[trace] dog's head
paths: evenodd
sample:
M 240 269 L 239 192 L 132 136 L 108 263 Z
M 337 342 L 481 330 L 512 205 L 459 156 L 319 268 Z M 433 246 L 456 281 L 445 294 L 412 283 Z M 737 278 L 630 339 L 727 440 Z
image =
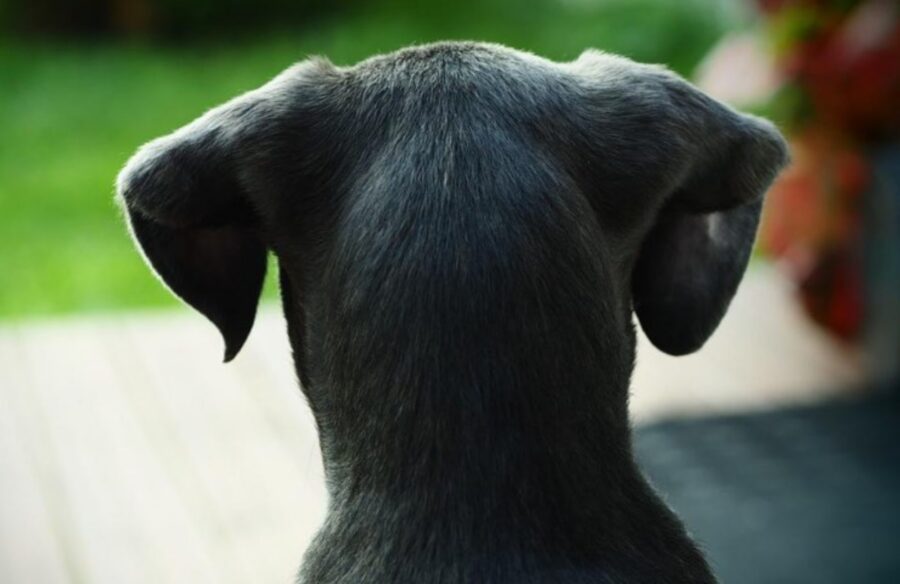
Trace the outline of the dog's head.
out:
M 269 252 L 277 254 L 295 354 L 301 362 L 310 344 L 330 343 L 330 336 L 309 319 L 315 298 L 336 292 L 319 287 L 317 278 L 341 279 L 340 270 L 353 272 L 342 306 L 350 312 L 358 307 L 352 295 L 380 286 L 384 293 L 414 282 L 416 271 L 390 265 L 390 257 L 441 256 L 445 269 L 422 273 L 422 278 L 439 279 L 447 293 L 466 293 L 453 278 L 491 279 L 491 264 L 501 271 L 527 265 L 530 250 L 506 247 L 526 218 L 553 215 L 592 242 L 609 282 L 593 282 L 598 302 L 635 312 L 649 339 L 664 352 L 682 354 L 697 350 L 714 331 L 729 305 L 747 264 L 766 189 L 788 157 L 783 139 L 769 122 L 737 112 L 707 96 L 667 70 L 590 50 L 571 63 L 558 64 L 502 47 L 471 43 L 445 43 L 408 49 L 342 69 L 317 58 L 293 66 L 266 85 L 214 109 L 188 125 L 141 148 L 119 175 L 118 192 L 135 238 L 149 263 L 172 291 L 211 320 L 224 335 L 227 361 L 237 353 L 251 330 Z M 568 251 L 560 244 L 547 261 L 567 265 Z M 536 243 L 556 236 L 521 232 L 518 240 Z M 490 259 L 475 267 L 469 261 L 478 254 Z M 433 326 L 453 327 L 452 320 L 436 319 Z M 569 285 L 542 281 L 535 286 Z

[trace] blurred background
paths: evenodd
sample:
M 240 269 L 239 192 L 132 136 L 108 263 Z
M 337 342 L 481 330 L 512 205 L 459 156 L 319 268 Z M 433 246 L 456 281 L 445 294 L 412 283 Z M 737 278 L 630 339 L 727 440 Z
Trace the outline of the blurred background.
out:
M 642 337 L 632 399 L 638 454 L 650 477 L 701 542 L 724 582 L 900 582 L 900 412 L 896 379 L 900 354 L 900 4 L 887 0 L 265 0 L 0 0 L 0 582 L 290 582 L 326 504 L 314 428 L 294 378 L 271 269 L 265 304 L 249 344 L 233 364 L 221 366 L 219 340 L 211 326 L 178 304 L 154 278 L 132 246 L 112 197 L 115 174 L 139 144 L 185 124 L 208 108 L 263 83 L 292 63 L 314 54 L 344 65 L 410 44 L 447 39 L 476 39 L 502 43 L 556 60 L 571 60 L 588 46 L 671 67 L 722 101 L 774 119 L 790 139 L 794 161 L 770 192 L 756 256 L 733 307 L 714 339 L 699 354 L 679 360 L 660 355 Z

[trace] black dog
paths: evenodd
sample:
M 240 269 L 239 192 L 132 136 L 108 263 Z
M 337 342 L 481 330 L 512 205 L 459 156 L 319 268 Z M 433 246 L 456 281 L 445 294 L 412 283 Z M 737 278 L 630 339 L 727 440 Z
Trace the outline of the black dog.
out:
M 224 334 L 227 361 L 236 355 L 251 329 L 269 250 L 278 257 L 283 303 L 300 381 L 318 423 L 330 497 L 328 517 L 305 557 L 301 583 L 635 583 L 714 582 L 709 567 L 679 522 L 648 486 L 632 459 L 627 403 L 634 353 L 633 309 L 650 339 L 663 351 L 679 355 L 698 349 L 717 327 L 745 270 L 766 189 L 787 158 L 786 144 L 770 123 L 730 110 L 665 70 L 590 50 L 572 63 L 559 64 L 499 46 L 470 43 L 443 43 L 411 48 L 343 69 L 317 58 L 296 65 L 259 90 L 245 94 L 141 149 L 121 173 L 117 187 L 134 236 L 150 263 L 173 292 L 212 320 Z

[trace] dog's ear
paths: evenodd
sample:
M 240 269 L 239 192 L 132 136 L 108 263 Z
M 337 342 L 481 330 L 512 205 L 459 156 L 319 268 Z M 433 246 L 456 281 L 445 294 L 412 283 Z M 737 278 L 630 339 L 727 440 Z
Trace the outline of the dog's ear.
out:
M 664 73 L 662 82 L 679 149 L 685 154 L 675 186 L 641 247 L 632 277 L 632 294 L 635 311 L 645 333 L 656 347 L 672 355 L 682 355 L 698 350 L 712 334 L 724 315 L 747 267 L 756 233 L 765 192 L 788 159 L 787 147 L 779 132 L 767 121 L 737 112 L 707 96 L 676 76 Z
M 161 279 L 176 295 L 203 314 L 218 327 L 225 341 L 225 361 L 231 360 L 243 345 L 253 324 L 266 268 L 267 250 L 259 238 L 253 208 L 242 185 L 241 176 L 244 153 L 252 149 L 252 129 L 259 126 L 265 101 L 251 93 L 217 108 L 176 132 L 146 144 L 129 161 L 117 179 L 117 195 L 126 212 L 132 235 L 149 263 Z

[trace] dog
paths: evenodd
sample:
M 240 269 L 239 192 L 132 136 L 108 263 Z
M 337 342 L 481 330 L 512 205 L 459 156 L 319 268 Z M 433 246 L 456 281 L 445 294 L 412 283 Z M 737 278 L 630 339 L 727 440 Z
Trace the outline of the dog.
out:
M 766 190 L 789 158 L 783 138 L 771 123 L 720 104 L 664 68 L 590 50 L 572 62 L 557 63 L 503 46 L 470 42 L 447 42 L 407 48 L 344 68 L 315 57 L 292 66 L 264 86 L 217 107 L 181 129 L 141 147 L 117 177 L 117 198 L 143 257 L 171 291 L 214 323 L 224 337 L 226 362 L 237 354 L 251 330 L 270 251 L 277 257 L 281 297 L 298 377 L 318 427 L 329 495 L 328 516 L 305 555 L 297 581 L 316 584 L 583 583 L 711 583 L 715 576 L 680 522 L 645 481 L 633 458 L 627 404 L 635 353 L 634 314 L 654 346 L 675 356 L 699 350 L 723 317 L 747 266 Z

